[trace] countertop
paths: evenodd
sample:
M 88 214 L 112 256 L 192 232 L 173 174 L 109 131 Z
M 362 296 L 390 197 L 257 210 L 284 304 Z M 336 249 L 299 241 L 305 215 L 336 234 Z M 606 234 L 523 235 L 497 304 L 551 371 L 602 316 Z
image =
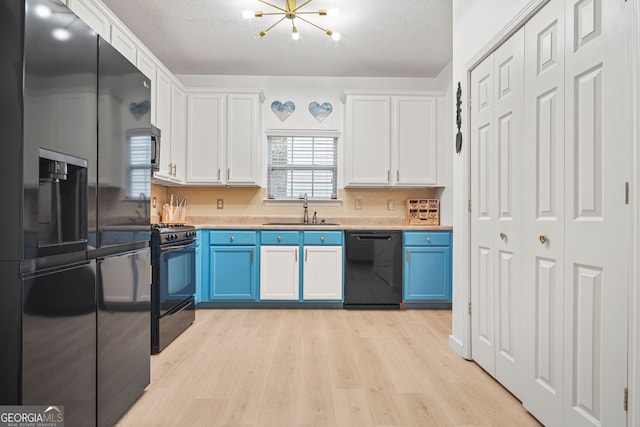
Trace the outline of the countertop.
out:
M 276 230 L 392 230 L 414 231 L 439 230 L 452 230 L 453 226 L 443 225 L 407 225 L 404 218 L 392 217 L 328 217 L 323 219 L 330 224 L 303 224 L 302 218 L 296 217 L 232 216 L 226 217 L 222 216 L 210 217 L 187 217 L 187 222 L 201 229 Z M 288 223 L 285 225 L 275 225 L 269 223 Z M 323 218 L 319 218 L 319 223 Z

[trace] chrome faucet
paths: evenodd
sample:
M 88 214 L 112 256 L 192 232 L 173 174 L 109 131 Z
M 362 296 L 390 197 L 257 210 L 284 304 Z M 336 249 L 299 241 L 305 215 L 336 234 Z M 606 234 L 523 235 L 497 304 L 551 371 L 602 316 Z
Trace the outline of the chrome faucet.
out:
M 308 212 L 308 199 L 306 191 L 305 193 L 302 193 L 303 203 L 304 212 L 303 221 L 304 224 L 308 224 L 309 223 Z

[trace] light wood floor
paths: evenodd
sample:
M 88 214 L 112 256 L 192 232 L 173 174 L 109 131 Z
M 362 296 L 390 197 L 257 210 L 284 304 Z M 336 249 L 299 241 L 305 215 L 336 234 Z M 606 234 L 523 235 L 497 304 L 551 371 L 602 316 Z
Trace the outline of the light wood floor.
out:
M 120 421 L 117 426 L 341 426 L 539 426 L 536 420 L 526 412 L 517 400 L 474 363 L 460 358 L 448 346 L 451 321 L 450 310 L 367 311 L 333 310 L 255 310 L 220 310 L 197 310 L 195 323 L 162 353 L 151 358 L 152 380 L 146 392 Z

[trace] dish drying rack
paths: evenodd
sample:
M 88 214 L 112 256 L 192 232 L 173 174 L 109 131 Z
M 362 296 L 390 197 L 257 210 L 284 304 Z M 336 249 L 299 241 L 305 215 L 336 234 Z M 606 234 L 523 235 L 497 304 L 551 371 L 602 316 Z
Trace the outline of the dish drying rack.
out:
M 186 220 L 186 198 L 179 199 L 179 197 L 175 197 L 171 194 L 169 203 L 164 203 L 162 207 L 162 223 L 170 224 L 173 223 L 184 223 Z

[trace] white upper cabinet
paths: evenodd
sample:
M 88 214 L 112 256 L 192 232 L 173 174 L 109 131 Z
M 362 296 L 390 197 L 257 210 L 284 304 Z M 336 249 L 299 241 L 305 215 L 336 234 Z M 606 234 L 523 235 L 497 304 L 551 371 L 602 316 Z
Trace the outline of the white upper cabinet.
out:
M 185 156 L 186 158 L 186 96 L 183 90 L 175 83 L 172 83 L 171 104 L 171 148 L 170 148 L 172 168 L 172 173 L 171 180 L 180 183 L 186 180 Z
M 176 183 L 183 183 L 186 177 L 185 160 L 186 135 L 185 130 L 186 113 L 185 94 L 180 84 L 167 72 L 158 66 L 156 76 L 155 102 L 156 108 L 156 125 L 161 131 L 159 170 L 154 173 L 154 179 Z
M 156 87 L 155 91 L 156 99 L 151 102 L 156 104 L 156 118 L 155 125 L 161 130 L 161 137 L 159 161 L 159 170 L 154 173 L 154 177 L 162 179 L 169 179 L 173 173 L 173 165 L 171 161 L 171 82 L 169 74 L 159 67 L 157 70 L 155 83 Z
M 136 66 L 146 77 L 150 79 L 151 85 L 151 124 L 156 125 L 156 75 L 158 66 L 151 56 L 143 50 L 139 49 L 136 56 Z
M 90 0 L 68 0 L 68 7 L 92 29 L 99 35 L 106 40 L 111 41 L 111 23 L 108 14 L 101 9 L 97 4 Z
M 355 96 L 348 96 L 346 100 L 345 133 L 345 169 L 346 185 L 357 186 L 387 186 L 391 184 L 391 129 L 391 100 L 389 96 L 359 95 Z
M 438 185 L 437 174 L 437 157 L 438 153 L 437 146 L 437 101 L 436 97 L 408 96 L 394 97 L 392 126 L 393 132 L 392 139 L 393 155 L 395 170 L 391 170 L 397 185 L 418 186 Z
M 345 105 L 345 187 L 419 187 L 444 185 L 444 169 L 439 172 L 439 159 L 445 151 L 437 146 L 444 143 L 443 139 L 444 97 L 441 93 L 412 92 L 394 93 L 382 93 L 345 91 L 342 99 Z
M 225 99 L 224 95 L 215 93 L 187 94 L 187 175 L 186 182 L 191 183 L 197 183 L 222 184 L 222 149 L 225 132 L 224 119 Z
M 137 47 L 133 37 L 128 31 L 113 25 L 111 29 L 111 45 L 117 50 L 133 64 L 136 65 Z
M 231 185 L 243 185 L 252 186 L 259 185 L 260 169 L 260 105 L 264 98 L 260 90 L 233 91 L 207 90 L 203 89 L 189 93 L 187 103 L 187 175 L 186 180 L 188 184 Z

